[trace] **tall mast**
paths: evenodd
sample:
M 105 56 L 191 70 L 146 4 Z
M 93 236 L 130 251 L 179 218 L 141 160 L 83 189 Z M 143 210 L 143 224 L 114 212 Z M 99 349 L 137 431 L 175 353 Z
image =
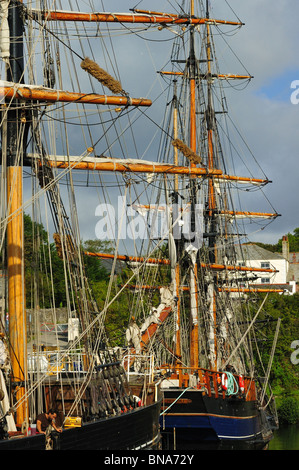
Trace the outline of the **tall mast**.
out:
M 210 26 L 207 22 L 206 27 L 206 45 L 207 67 L 207 105 L 206 116 L 208 139 L 208 169 L 210 170 L 214 169 L 214 157 L 213 134 L 215 118 L 212 97 L 212 83 L 211 62 L 212 58 L 211 53 Z M 211 356 L 211 361 L 210 368 L 215 369 L 217 365 L 217 355 L 216 332 L 216 306 L 215 289 L 210 290 L 212 298 L 210 300 L 210 320 L 214 325 L 213 342 L 210 337 L 210 343 L 213 348 L 213 353 Z M 209 178 L 208 199 L 208 210 L 209 230 L 211 234 L 216 233 L 215 220 L 215 211 L 216 207 L 214 181 L 212 178 Z M 215 236 L 209 236 L 209 258 L 210 263 L 217 263 L 217 253 Z M 209 0 L 206 0 L 206 17 L 209 18 Z M 217 276 L 217 273 L 214 278 Z
M 7 143 L 7 200 L 9 221 L 7 227 L 7 253 L 8 275 L 8 304 L 10 355 L 12 363 L 12 384 L 17 402 L 24 396 L 27 371 L 26 359 L 27 355 L 26 324 L 25 297 L 23 271 L 23 213 L 21 209 L 23 196 L 22 177 L 23 139 L 25 124 L 25 114 L 20 108 L 18 101 L 14 101 L 7 113 L 7 133 L 3 136 Z M 8 21 L 10 33 L 10 58 L 7 68 L 7 80 L 16 83 L 22 82 L 24 66 L 23 59 L 23 22 L 21 16 L 20 2 L 10 2 Z M 27 417 L 27 404 L 24 400 L 22 405 L 17 407 L 16 416 L 16 423 L 21 425 Z
M 208 137 L 208 169 L 210 170 L 214 168 L 214 156 L 213 139 L 214 117 L 214 112 L 212 98 L 212 92 L 211 53 L 210 30 L 209 23 L 206 26 L 207 38 L 206 46 L 207 62 L 207 98 L 208 100 L 206 116 Z M 214 213 L 216 207 L 215 202 L 215 197 L 214 182 L 212 178 L 209 178 L 209 194 L 208 198 L 209 218 L 211 222 L 211 233 L 215 233 L 213 225 Z M 215 248 L 215 241 L 214 237 L 209 237 L 211 247 Z M 216 262 L 216 254 L 214 248 L 211 255 L 214 259 L 209 260 L 212 262 Z M 208 0 L 207 1 L 207 9 L 206 14 L 207 18 L 209 17 Z
M 180 285 L 180 266 L 178 260 L 176 260 L 175 271 L 175 278 L 174 283 L 176 291 L 175 290 L 175 295 L 177 299 L 176 310 L 176 322 L 177 326 L 176 337 L 175 352 L 177 357 L 181 357 L 181 351 L 180 328 L 180 290 L 179 292 Z M 173 136 L 176 140 L 178 136 L 178 111 L 177 88 L 177 80 L 174 80 L 173 112 Z M 175 175 L 174 194 L 174 203 L 178 205 L 178 192 L 179 190 L 178 175 Z M 178 149 L 174 146 L 174 164 L 178 167 Z M 179 242 L 176 243 L 177 255 L 179 252 Z
M 191 254 L 190 281 L 190 294 L 191 320 L 190 343 L 190 363 L 191 367 L 198 368 L 198 329 L 197 312 L 198 302 L 197 287 L 196 283 L 197 279 L 197 273 L 196 252 Z M 197 130 L 196 125 L 196 60 L 194 44 L 194 26 L 190 26 L 190 52 L 189 61 L 190 93 L 190 149 L 196 153 L 197 149 L 196 134 Z M 195 233 L 194 215 L 195 209 L 194 205 L 196 201 L 196 180 L 191 177 L 190 182 L 192 214 L 191 227 L 192 232 Z M 194 15 L 194 0 L 191 0 L 190 11 L 191 18 Z M 195 167 L 195 164 L 191 163 L 191 167 Z

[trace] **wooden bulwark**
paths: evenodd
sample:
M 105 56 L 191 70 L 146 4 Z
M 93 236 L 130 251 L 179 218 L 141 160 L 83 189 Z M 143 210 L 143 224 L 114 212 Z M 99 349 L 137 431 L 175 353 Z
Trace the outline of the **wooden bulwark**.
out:
M 208 397 L 213 395 L 217 398 L 219 397 L 226 398 L 225 391 L 221 387 L 221 380 L 222 372 L 214 371 L 206 369 L 199 369 L 199 376 L 201 375 L 203 379 L 201 383 L 207 390 Z M 245 401 L 252 401 L 256 400 L 256 391 L 255 382 L 252 378 L 244 376 L 244 392 L 239 395 L 245 397 Z M 236 381 L 238 384 L 239 375 L 233 374 Z
M 195 387 L 193 384 L 193 388 L 198 390 L 202 393 L 206 393 L 210 397 L 220 398 L 225 399 L 231 397 L 226 395 L 225 391 L 222 387 L 221 382 L 222 374 L 225 372 L 216 371 L 204 368 L 189 368 L 181 366 L 177 366 L 170 379 L 177 379 L 179 376 L 182 377 L 182 385 L 186 388 L 192 386 L 190 380 L 190 376 L 194 374 L 199 378 Z M 254 401 L 257 399 L 255 382 L 250 376 L 243 376 L 244 382 L 244 392 L 239 391 L 236 397 L 245 399 L 245 401 Z M 164 369 L 168 370 L 172 367 L 168 365 L 163 365 L 160 369 Z M 233 375 L 238 385 L 239 382 L 239 375 L 233 374 Z

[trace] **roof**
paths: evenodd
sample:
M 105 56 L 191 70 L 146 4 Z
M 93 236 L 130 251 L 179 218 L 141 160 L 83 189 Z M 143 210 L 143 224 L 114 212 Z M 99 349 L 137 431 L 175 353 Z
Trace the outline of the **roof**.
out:
M 236 251 L 238 259 L 253 260 L 282 260 L 286 259 L 282 256 L 283 255 L 278 253 L 274 253 L 268 250 L 253 243 L 249 243 L 251 244 L 243 244 L 240 246 L 236 246 Z

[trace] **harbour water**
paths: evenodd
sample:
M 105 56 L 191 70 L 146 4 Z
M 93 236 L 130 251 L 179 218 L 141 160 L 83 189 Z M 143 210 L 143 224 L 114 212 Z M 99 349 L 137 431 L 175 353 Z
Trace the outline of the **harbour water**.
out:
M 274 434 L 274 437 L 269 445 L 269 450 L 299 450 L 299 425 L 289 425 L 285 426 L 281 426 Z

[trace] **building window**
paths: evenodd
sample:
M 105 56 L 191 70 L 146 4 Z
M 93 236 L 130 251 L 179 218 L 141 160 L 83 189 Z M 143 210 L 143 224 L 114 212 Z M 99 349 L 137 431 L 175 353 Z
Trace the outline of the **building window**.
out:
M 265 284 L 269 284 L 270 282 L 270 278 L 268 277 L 264 277 L 266 278 L 261 278 L 261 283 Z
M 261 262 L 261 268 L 268 269 L 270 269 L 270 262 Z

